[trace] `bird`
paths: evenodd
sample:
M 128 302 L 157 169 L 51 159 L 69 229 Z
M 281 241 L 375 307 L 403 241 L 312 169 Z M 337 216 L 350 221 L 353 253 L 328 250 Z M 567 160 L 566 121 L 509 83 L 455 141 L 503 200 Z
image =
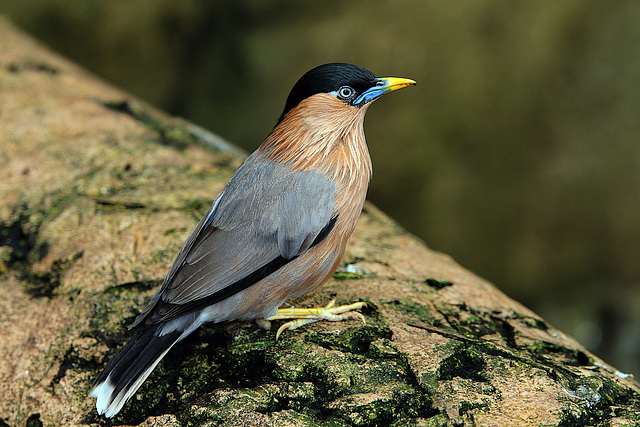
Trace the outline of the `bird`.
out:
M 170 349 L 204 323 L 255 320 L 266 330 L 274 319 L 292 319 L 278 330 L 277 337 L 285 329 L 291 329 L 320 320 L 364 319 L 358 310 L 366 305 L 363 301 L 335 308 L 333 300 L 324 308 L 280 308 L 286 301 L 305 294 L 328 280 L 337 269 L 363 207 L 372 173 L 372 165 L 364 132 L 364 117 L 371 103 L 386 93 L 416 84 L 415 80 L 395 77 L 380 77 L 360 66 L 344 63 L 329 63 L 312 68 L 296 82 L 287 97 L 283 111 L 272 130 L 258 147 L 238 168 L 179 250 L 158 292 L 131 325 L 134 335 L 96 379 L 88 396 L 96 399 L 97 413 L 108 418 L 117 415 Z

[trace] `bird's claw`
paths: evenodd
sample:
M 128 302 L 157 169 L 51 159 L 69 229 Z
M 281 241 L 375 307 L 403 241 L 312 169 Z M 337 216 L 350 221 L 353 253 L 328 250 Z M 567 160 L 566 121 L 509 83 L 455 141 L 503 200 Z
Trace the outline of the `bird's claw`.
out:
M 274 320 L 289 319 L 293 319 L 283 324 L 276 333 L 276 341 L 283 331 L 287 329 L 292 330 L 302 326 L 308 324 L 323 320 L 330 321 L 339 321 L 351 319 L 361 319 L 366 325 L 366 320 L 362 314 L 356 310 L 366 307 L 366 303 L 361 302 L 335 307 L 335 298 L 324 307 L 308 308 L 289 308 L 279 309 L 275 315 L 267 319 L 258 319 L 258 325 L 265 329 L 270 329 L 270 321 Z

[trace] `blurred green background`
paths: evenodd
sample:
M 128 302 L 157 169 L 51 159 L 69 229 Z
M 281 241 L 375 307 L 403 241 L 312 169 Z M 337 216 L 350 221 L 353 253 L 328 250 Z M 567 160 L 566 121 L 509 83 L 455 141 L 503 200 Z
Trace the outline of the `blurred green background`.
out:
M 331 61 L 353 62 L 382 75 L 412 77 L 419 85 L 380 100 L 368 113 L 366 128 L 375 171 L 369 198 L 413 233 L 422 237 L 431 248 L 447 253 L 534 310 L 624 372 L 640 372 L 640 2 L 572 0 L 538 2 L 479 0 L 455 1 L 401 0 L 388 1 L 200 0 L 2 0 L 0 14 L 95 73 L 168 112 L 187 118 L 252 151 L 271 129 L 294 82 L 312 66 Z

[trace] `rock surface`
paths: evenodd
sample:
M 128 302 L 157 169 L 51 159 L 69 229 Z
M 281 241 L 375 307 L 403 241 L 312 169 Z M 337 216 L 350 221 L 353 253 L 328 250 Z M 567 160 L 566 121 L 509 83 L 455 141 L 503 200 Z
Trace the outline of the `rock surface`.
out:
M 3 20 L 0 32 L 0 294 L 0 425 L 289 426 L 489 426 L 553 426 L 634 425 L 640 422 L 640 385 L 593 355 L 532 312 L 447 257 L 428 248 L 371 205 L 367 205 L 338 272 L 326 285 L 294 302 L 298 306 L 323 305 L 336 296 L 338 304 L 360 300 L 367 301 L 366 322 L 320 323 L 284 333 L 280 340 L 250 322 L 205 326 L 169 354 L 118 417 L 106 422 L 96 414 L 93 400 L 86 397 L 93 379 L 128 338 L 127 328 L 159 286 L 178 248 L 241 161 L 240 152 L 213 135 L 179 119 L 171 118 L 104 83 L 43 47 Z

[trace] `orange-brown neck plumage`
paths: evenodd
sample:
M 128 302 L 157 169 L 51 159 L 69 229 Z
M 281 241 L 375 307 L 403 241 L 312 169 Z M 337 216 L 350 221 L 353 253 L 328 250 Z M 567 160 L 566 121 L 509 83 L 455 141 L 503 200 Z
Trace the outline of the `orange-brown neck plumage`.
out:
M 290 111 L 265 140 L 259 149 L 264 156 L 277 162 L 291 165 L 291 170 L 317 170 L 348 186 L 358 183 L 368 183 L 371 177 L 372 169 L 371 161 L 364 134 L 364 118 L 368 105 L 361 108 L 351 106 L 332 95 L 321 93 L 305 99 Z

